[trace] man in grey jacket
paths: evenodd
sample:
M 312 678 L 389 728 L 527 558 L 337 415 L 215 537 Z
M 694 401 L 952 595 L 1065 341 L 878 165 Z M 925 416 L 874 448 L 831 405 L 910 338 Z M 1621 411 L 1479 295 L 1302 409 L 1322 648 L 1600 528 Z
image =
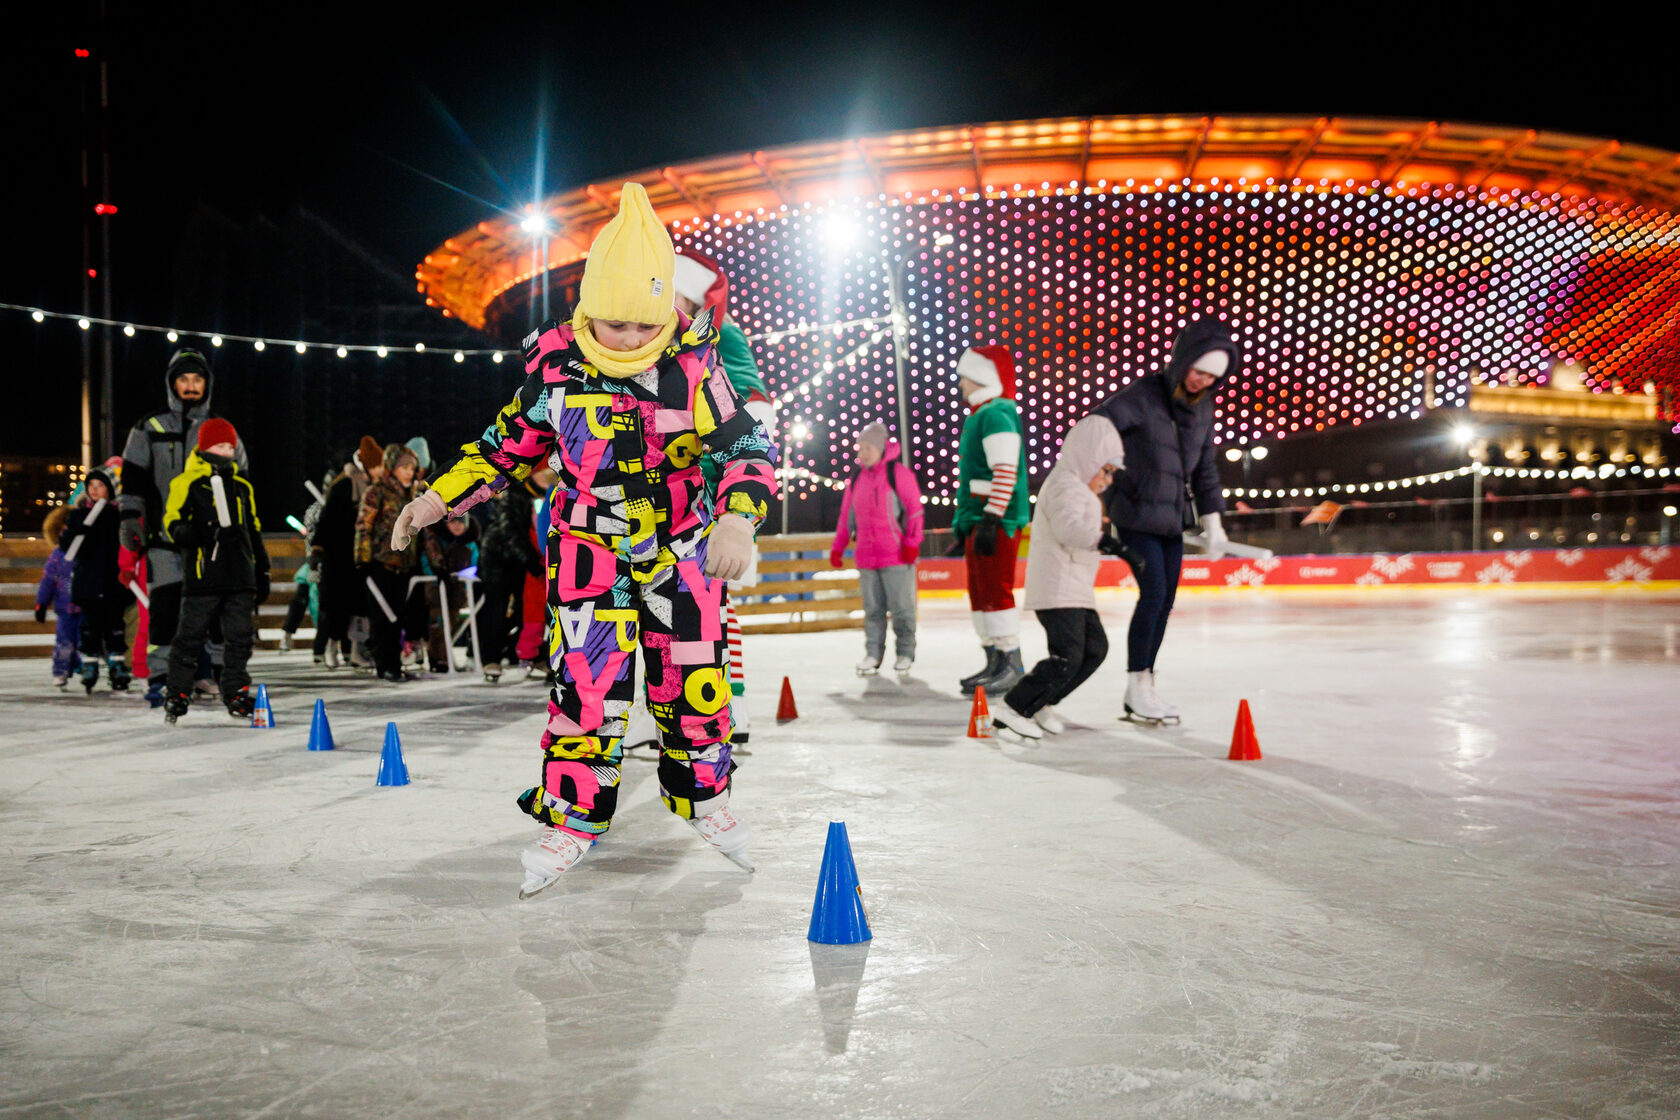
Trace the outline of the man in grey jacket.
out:
M 183 576 L 178 549 L 161 532 L 162 516 L 171 481 L 181 473 L 196 443 L 199 426 L 214 415 L 210 410 L 212 374 L 208 361 L 199 351 L 183 348 L 172 354 L 165 373 L 166 407 L 141 418 L 131 429 L 124 449 L 118 501 L 120 515 L 121 582 L 131 585 L 136 581 L 136 564 L 142 555 L 146 561 L 146 588 L 149 600 L 148 700 L 155 708 L 163 703 L 170 647 L 179 619 Z M 245 445 L 237 443 L 236 456 L 241 473 L 249 468 Z

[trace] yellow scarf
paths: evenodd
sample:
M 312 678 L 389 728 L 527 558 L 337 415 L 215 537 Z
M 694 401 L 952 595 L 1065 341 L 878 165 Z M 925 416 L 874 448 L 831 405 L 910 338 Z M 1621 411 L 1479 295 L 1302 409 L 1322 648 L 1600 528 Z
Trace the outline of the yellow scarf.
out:
M 678 324 L 674 309 L 669 321 L 655 337 L 638 349 L 631 351 L 609 350 L 602 346 L 589 328 L 589 317 L 580 310 L 573 313 L 572 326 L 577 344 L 588 362 L 606 376 L 618 378 L 634 377 L 654 365 L 674 336 Z

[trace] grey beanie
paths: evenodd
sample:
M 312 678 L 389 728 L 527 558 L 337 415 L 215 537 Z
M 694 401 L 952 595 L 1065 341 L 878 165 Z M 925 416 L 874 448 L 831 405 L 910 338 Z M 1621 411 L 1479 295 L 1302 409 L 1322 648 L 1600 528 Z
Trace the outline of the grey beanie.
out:
M 878 420 L 865 426 L 859 434 L 858 441 L 870 444 L 879 451 L 884 452 L 888 436 L 886 427 Z

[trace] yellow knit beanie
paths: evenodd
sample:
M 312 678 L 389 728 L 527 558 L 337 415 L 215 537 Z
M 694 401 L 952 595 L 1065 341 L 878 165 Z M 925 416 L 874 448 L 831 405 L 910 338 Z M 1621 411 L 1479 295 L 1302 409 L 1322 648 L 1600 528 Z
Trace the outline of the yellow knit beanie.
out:
M 674 321 L 674 251 L 671 239 L 659 220 L 641 183 L 625 183 L 618 212 L 596 235 L 585 265 L 577 309 L 590 319 L 656 324 Z

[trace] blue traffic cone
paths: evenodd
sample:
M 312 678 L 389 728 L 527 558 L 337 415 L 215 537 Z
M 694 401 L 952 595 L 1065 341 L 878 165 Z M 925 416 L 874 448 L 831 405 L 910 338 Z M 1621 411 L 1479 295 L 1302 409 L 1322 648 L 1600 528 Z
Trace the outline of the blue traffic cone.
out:
M 308 744 L 308 751 L 328 751 L 336 749 L 327 717 L 323 699 L 317 699 L 314 708 Z
M 257 694 L 251 718 L 251 724 L 252 728 L 272 729 L 274 725 L 274 718 L 272 709 L 265 685 L 259 684 L 257 688 Z
M 385 739 L 376 782 L 377 786 L 401 786 L 409 783 L 409 774 L 403 758 L 397 727 L 394 722 L 388 722 Z
M 861 891 L 844 821 L 830 823 L 819 879 L 808 940 L 825 944 L 852 944 L 870 940 L 872 936 L 861 895 Z

